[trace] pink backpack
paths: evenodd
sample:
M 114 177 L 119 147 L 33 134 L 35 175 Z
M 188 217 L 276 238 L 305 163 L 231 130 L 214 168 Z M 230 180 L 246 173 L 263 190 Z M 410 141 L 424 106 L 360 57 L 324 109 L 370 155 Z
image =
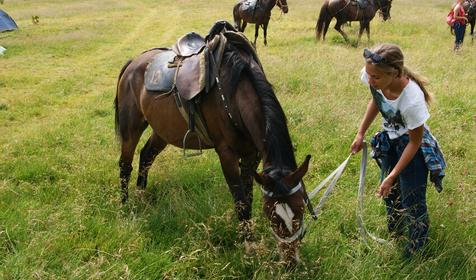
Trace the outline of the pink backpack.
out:
M 454 17 L 454 13 L 453 8 L 448 14 L 446 20 L 447 24 L 451 26 L 452 26 L 455 20 Z

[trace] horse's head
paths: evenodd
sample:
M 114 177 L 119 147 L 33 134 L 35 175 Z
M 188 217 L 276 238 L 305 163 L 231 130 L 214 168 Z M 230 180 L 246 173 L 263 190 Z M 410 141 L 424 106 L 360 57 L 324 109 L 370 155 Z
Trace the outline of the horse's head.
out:
M 390 13 L 391 6 L 392 4 L 392 0 L 375 0 L 375 2 L 380 11 L 380 15 L 382 16 L 384 21 L 391 18 Z
M 276 0 L 276 3 L 279 8 L 284 12 L 282 13 L 288 13 L 288 9 L 287 0 Z
M 303 163 L 295 170 L 289 170 L 271 166 L 267 167 L 261 174 L 255 173 L 255 179 L 262 186 L 261 189 L 263 194 L 264 202 L 263 206 L 265 214 L 270 221 L 271 226 L 278 243 L 277 244 L 283 261 L 290 265 L 294 265 L 299 261 L 298 250 L 299 244 L 305 232 L 304 225 L 304 214 L 307 200 L 302 179 L 308 170 L 310 155 L 308 155 Z

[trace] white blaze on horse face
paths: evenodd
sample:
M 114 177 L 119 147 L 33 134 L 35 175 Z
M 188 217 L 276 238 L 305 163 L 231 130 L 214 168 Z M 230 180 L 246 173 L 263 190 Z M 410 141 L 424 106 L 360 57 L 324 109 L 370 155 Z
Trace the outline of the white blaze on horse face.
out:
M 277 215 L 281 217 L 290 233 L 292 233 L 293 226 L 292 225 L 292 220 L 294 216 L 294 214 L 292 210 L 287 203 L 278 203 L 277 205 L 276 203 L 275 211 Z

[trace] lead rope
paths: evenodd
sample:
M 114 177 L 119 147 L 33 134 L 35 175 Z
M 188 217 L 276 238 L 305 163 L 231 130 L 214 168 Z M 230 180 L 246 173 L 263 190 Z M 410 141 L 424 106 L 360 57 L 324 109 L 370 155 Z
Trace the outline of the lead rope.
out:
M 356 211 L 357 220 L 358 228 L 359 226 L 359 231 L 365 244 L 368 245 L 367 238 L 368 237 L 373 240 L 381 244 L 386 244 L 389 242 L 386 240 L 378 237 L 372 233 L 367 230 L 364 223 L 363 214 L 364 204 L 363 199 L 364 201 L 365 183 L 365 178 L 367 162 L 367 144 L 364 140 L 360 168 L 359 180 L 358 195 L 358 203 Z
M 311 212 L 312 219 L 308 220 L 297 232 L 290 237 L 286 238 L 282 238 L 280 237 L 272 231 L 275 237 L 281 242 L 290 243 L 298 239 L 302 239 L 306 232 L 312 221 L 316 220 L 321 210 L 337 183 L 337 182 L 342 175 L 352 155 L 351 153 L 337 168 L 307 195 L 308 201 L 312 200 L 323 187 L 330 181 L 329 185 L 326 189 L 318 204 Z M 363 201 L 365 189 L 365 178 L 367 162 L 367 144 L 364 140 L 360 167 L 358 196 L 358 202 L 356 214 L 357 214 L 357 223 L 363 240 L 368 246 L 367 237 L 381 244 L 387 244 L 390 243 L 386 240 L 378 237 L 366 229 L 363 218 L 363 212 L 364 206 Z

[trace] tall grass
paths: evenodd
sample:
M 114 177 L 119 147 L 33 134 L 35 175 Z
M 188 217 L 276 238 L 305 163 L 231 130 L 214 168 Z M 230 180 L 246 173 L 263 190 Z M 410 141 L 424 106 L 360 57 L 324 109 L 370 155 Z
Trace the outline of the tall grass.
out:
M 316 185 L 345 158 L 370 96 L 366 87 L 359 82 L 358 74 L 363 64 L 362 49 L 380 42 L 393 42 L 402 46 L 409 66 L 427 76 L 437 101 L 431 106 L 429 125 L 439 140 L 449 164 L 443 192 L 439 194 L 430 186 L 427 193 L 431 223 L 428 253 L 406 262 L 400 259 L 401 241 L 392 242 L 388 245 L 364 244 L 359 236 L 355 220 L 359 160 L 353 159 L 316 223 L 312 225 L 303 241 L 301 252 L 302 263 L 292 272 L 280 267 L 274 240 L 261 210 L 260 192 L 256 187 L 253 213 L 258 252 L 247 256 L 236 231 L 237 223 L 231 199 L 215 152 L 207 151 L 199 158 L 183 159 L 179 149 L 170 147 L 159 155 L 150 172 L 149 185 L 146 194 L 136 193 L 132 183 L 130 202 L 126 205 L 119 204 L 118 165 L 119 150 L 114 134 L 113 102 L 118 73 L 125 61 L 152 47 L 169 46 L 180 36 L 191 30 L 205 34 L 216 19 L 232 20 L 231 11 L 235 1 L 184 1 L 100 1 L 82 0 L 28 1 L 6 1 L 2 7 L 17 21 L 21 30 L 0 34 L 0 44 L 8 50 L 0 59 L 0 279 L 222 279 L 474 279 L 476 272 L 476 201 L 475 197 L 476 105 L 475 46 L 468 35 L 461 53 L 452 53 L 453 39 L 444 21 L 450 1 L 394 1 L 389 22 L 383 22 L 377 17 L 371 24 L 371 42 L 364 37 L 359 47 L 354 46 L 358 24 L 346 28 L 354 44 L 345 44 L 337 32 L 330 28 L 325 42 L 314 42 L 314 28 L 322 1 L 289 0 L 289 14 L 282 15 L 274 9 L 268 32 L 268 47 L 263 46 L 261 33 L 256 47 L 266 73 L 273 85 L 288 118 L 291 136 L 301 162 L 307 153 L 313 155 L 310 170 L 305 178 L 308 188 Z M 367 226 L 380 236 L 386 237 L 383 203 L 373 195 L 378 182 L 378 168 L 372 163 L 369 168 L 365 215 Z M 255 29 L 250 25 L 245 34 L 253 39 Z M 39 15 L 39 24 L 32 24 L 31 16 Z M 377 121 L 369 131 L 379 129 Z

